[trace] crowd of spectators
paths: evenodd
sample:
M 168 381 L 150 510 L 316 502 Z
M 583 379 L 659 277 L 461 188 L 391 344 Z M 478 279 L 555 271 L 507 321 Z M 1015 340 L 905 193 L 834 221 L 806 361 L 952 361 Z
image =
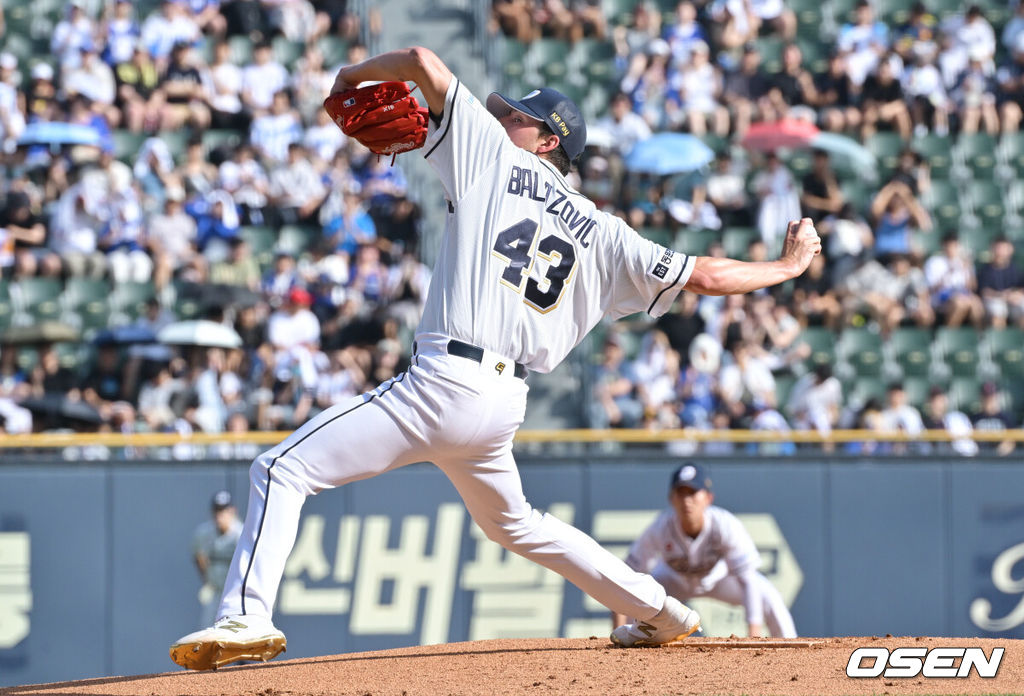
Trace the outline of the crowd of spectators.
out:
M 946 171 L 936 183 L 928 156 L 915 146 L 928 136 L 945 141 L 947 164 L 957 138 L 974 134 L 1012 138 L 1020 126 L 1024 61 L 1024 2 L 1014 6 L 996 31 L 981 6 L 967 4 L 940 19 L 916 2 L 898 22 L 881 20 L 886 3 L 820 3 L 842 9 L 816 8 L 817 25 L 800 28 L 794 11 L 781 1 L 681 0 L 669 11 L 665 3 L 632 2 L 628 18 L 599 23 L 614 46 L 615 69 L 607 112 L 591 126 L 602 134 L 585 153 L 577 182 L 584 192 L 646 234 L 683 251 L 767 259 L 778 252 L 787 220 L 810 215 L 825 240 L 825 254 L 797 281 L 769 292 L 733 299 L 684 297 L 682 305 L 652 327 L 639 323 L 631 332 L 611 331 L 595 361 L 589 423 L 592 427 L 814 429 L 824 434 L 839 426 L 917 431 L 949 421 L 957 432 L 1020 426 L 1009 384 L 989 381 L 977 370 L 977 395 L 956 398 L 967 414 L 947 408 L 949 373 L 933 369 L 934 390 L 906 395 L 898 372 L 879 375 L 884 391 L 867 396 L 855 392 L 856 370 L 811 359 L 803 329 L 828 328 L 837 341 L 845 329 L 867 330 L 887 341 L 900 328 L 939 329 L 1024 329 L 1024 284 L 1020 235 L 988 220 L 963 229 L 964 219 L 935 213 L 945 197 L 958 197 Z M 872 179 L 839 168 L 825 149 L 791 153 L 743 147 L 751 123 L 805 122 L 865 145 L 886 134 L 891 162 Z M 714 146 L 718 156 L 706 169 L 672 176 L 654 176 L 631 171 L 626 161 L 635 144 L 664 131 L 692 133 Z M 589 36 L 560 34 L 550 15 L 536 10 L 550 2 L 495 2 L 496 25 L 522 42 L 550 36 L 576 43 Z M 712 369 L 694 369 L 693 339 L 704 335 L 717 346 Z M 588 3 L 566 3 L 563 12 L 581 11 Z M 970 454 L 969 438 L 959 443 L 957 451 Z M 985 413 L 993 408 L 1004 411 L 997 419 Z M 826 14 L 835 21 L 829 33 Z
M 345 137 L 320 107 L 339 66 L 367 55 L 360 38 L 377 30 L 375 13 L 360 19 L 346 10 L 346 2 L 166 0 L 141 17 L 136 3 L 71 1 L 56 19 L 48 53 L 0 53 L 0 137 L 5 174 L 0 202 L 0 290 L 16 310 L 3 316 L 16 330 L 53 317 L 80 330 L 81 345 L 16 339 L 10 326 L 0 327 L 0 422 L 7 433 L 59 428 L 120 431 L 214 432 L 294 428 L 318 411 L 356 395 L 402 370 L 430 274 L 418 257 L 420 207 L 408 197 L 403 170 Z M 61 288 L 92 279 L 100 282 L 112 312 L 107 326 L 75 326 L 83 317 L 72 310 L 48 318 L 18 293 L 51 280 Z M 203 345 L 204 339 L 174 348 L 148 342 L 162 328 L 182 319 L 208 319 L 231 328 L 244 339 L 240 349 Z M 118 307 L 115 298 L 126 288 L 142 289 L 142 300 L 133 307 Z M 324 49 L 333 47 L 339 53 L 329 65 Z

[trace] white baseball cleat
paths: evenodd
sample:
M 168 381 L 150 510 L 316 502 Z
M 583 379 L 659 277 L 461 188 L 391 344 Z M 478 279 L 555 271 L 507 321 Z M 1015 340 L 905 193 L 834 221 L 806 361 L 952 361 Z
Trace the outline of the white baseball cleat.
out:
M 650 620 L 627 624 L 615 628 L 610 636 L 611 642 L 620 647 L 637 647 L 662 645 L 686 638 L 700 629 L 699 614 L 669 595 L 662 610 Z
M 188 669 L 197 670 L 215 669 L 236 662 L 249 660 L 268 661 L 286 649 L 286 639 L 283 633 L 273 625 L 270 618 L 250 615 L 235 615 L 221 618 L 212 627 L 189 634 L 176 641 L 170 648 L 170 656 L 173 662 Z

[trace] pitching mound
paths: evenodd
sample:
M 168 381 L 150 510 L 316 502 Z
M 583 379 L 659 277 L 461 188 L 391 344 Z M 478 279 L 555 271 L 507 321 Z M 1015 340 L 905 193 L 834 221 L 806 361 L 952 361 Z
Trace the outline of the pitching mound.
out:
M 81 694 L 178 696 L 187 695 L 303 696 L 308 695 L 436 696 L 454 694 L 469 696 L 567 695 L 766 694 L 1006 694 L 1024 692 L 1024 642 L 970 639 L 916 638 L 840 638 L 781 640 L 696 638 L 674 646 L 644 649 L 616 649 L 604 638 L 583 639 L 494 640 L 408 648 L 223 668 L 216 672 L 183 672 L 15 687 L 0 690 L 5 695 Z M 852 679 L 846 676 L 846 665 L 855 647 L 982 647 L 989 656 L 994 647 L 1006 648 L 997 678 L 981 678 L 974 673 L 968 678 L 890 678 Z

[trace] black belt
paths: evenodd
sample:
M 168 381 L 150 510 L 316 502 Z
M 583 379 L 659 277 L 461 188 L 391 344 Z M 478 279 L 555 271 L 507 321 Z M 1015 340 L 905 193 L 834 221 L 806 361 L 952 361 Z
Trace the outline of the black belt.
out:
M 450 339 L 446 346 L 447 352 L 452 355 L 469 359 L 479 363 L 483 363 L 484 353 L 483 349 L 455 339 Z M 528 374 L 527 368 L 523 365 L 518 363 L 514 363 L 514 376 L 525 380 Z M 499 373 L 505 368 L 504 363 L 498 363 L 495 367 Z M 416 346 L 414 342 L 413 349 L 416 353 Z

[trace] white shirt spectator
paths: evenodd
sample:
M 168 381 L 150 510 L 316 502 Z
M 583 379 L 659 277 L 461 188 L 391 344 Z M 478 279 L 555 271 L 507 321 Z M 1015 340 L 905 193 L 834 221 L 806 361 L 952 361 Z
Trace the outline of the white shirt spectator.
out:
M 318 158 L 324 162 L 331 162 L 338 151 L 344 146 L 347 139 L 345 135 L 330 118 L 324 109 L 320 109 L 318 116 L 318 122 L 314 125 L 307 128 L 302 140 L 303 145 L 316 154 Z
M 97 237 L 96 230 L 102 225 L 101 212 L 103 192 L 85 180 L 69 187 L 59 198 L 51 223 L 51 232 L 50 247 L 59 254 L 77 253 L 88 254 L 95 252 L 97 247 Z
M 247 93 L 250 104 L 257 109 L 269 109 L 276 93 L 288 86 L 289 78 L 287 70 L 278 62 L 271 60 L 261 65 L 255 64 L 246 66 L 242 71 L 242 92 Z
M 94 53 L 89 53 L 87 58 L 81 62 L 79 66 L 69 71 L 66 75 L 64 81 L 64 90 L 70 94 L 81 94 L 93 101 L 105 105 L 110 105 L 114 102 L 116 90 L 116 82 L 113 70 Z
M 308 160 L 302 159 L 273 170 L 270 177 L 270 196 L 276 200 L 278 206 L 300 208 L 310 200 L 322 198 L 326 195 L 325 187 L 319 175 Z
M 816 374 L 808 373 L 800 378 L 793 386 L 788 403 L 788 411 L 792 414 L 794 425 L 801 430 L 812 429 L 825 436 L 829 435 L 841 411 L 842 405 L 842 386 L 838 379 L 831 375 L 819 382 Z
M 925 429 L 920 412 L 913 406 L 909 404 L 903 404 L 897 407 L 887 407 L 881 414 L 881 423 L 884 430 L 898 430 L 906 433 L 911 436 L 920 435 Z
M 885 24 L 876 21 L 868 24 L 847 24 L 842 27 L 837 38 L 837 44 L 839 51 L 847 55 L 847 73 L 853 85 L 860 86 L 878 63 L 881 51 L 889 47 L 889 37 L 888 30 Z
M 180 42 L 194 44 L 200 37 L 199 27 L 192 18 L 184 14 L 175 14 L 171 19 L 159 11 L 150 15 L 142 25 L 141 34 L 141 41 L 153 58 L 157 60 L 167 58 L 175 44 Z
M 289 145 L 300 141 L 303 135 L 301 123 L 293 112 L 289 111 L 285 113 L 276 115 L 270 114 L 258 117 L 251 124 L 250 143 L 265 157 L 276 162 L 283 162 L 287 160 Z
M 242 70 L 231 62 L 223 62 L 211 68 L 209 72 L 210 82 L 209 92 L 211 95 L 210 104 L 213 109 L 226 113 L 239 113 L 242 109 L 242 104 L 240 96 L 242 88 Z
M 288 350 L 298 346 L 319 344 L 321 329 L 318 319 L 309 309 L 300 308 L 293 314 L 284 309 L 280 309 L 271 314 L 268 320 L 267 333 L 269 342 L 278 350 Z
M 68 17 L 57 24 L 54 30 L 51 40 L 51 51 L 59 57 L 61 68 L 66 69 L 77 67 L 81 60 L 80 46 L 93 43 L 95 28 L 93 20 L 73 2 L 68 8 Z
M 219 167 L 219 175 L 220 187 L 231 194 L 236 204 L 248 206 L 254 208 L 262 208 L 268 203 L 264 192 L 269 184 L 265 171 L 257 160 L 250 158 L 242 161 L 226 160 Z

